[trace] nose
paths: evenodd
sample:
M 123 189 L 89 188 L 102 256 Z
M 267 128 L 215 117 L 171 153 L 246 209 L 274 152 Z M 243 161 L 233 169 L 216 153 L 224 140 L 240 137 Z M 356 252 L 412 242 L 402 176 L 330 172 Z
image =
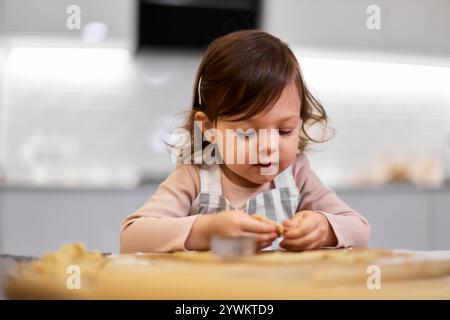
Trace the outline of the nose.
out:
M 263 129 L 259 131 L 258 140 L 258 152 L 261 158 L 262 157 L 269 157 L 274 154 L 278 152 L 279 148 L 279 133 L 277 129 Z

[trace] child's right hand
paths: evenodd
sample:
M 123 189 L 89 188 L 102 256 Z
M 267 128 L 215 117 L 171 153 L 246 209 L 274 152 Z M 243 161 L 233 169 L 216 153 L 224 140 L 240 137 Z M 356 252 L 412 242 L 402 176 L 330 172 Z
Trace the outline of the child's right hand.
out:
M 210 225 L 210 232 L 209 236 L 210 238 L 214 235 L 219 235 L 235 237 L 242 236 L 255 237 L 258 250 L 269 246 L 278 236 L 276 232 L 275 226 L 257 220 L 250 217 L 249 215 L 242 211 L 223 211 L 214 215 Z
M 278 236 L 274 225 L 262 222 L 252 218 L 243 211 L 224 211 L 214 214 L 201 214 L 194 223 L 185 245 L 186 248 L 192 250 L 202 250 L 209 249 L 210 242 L 213 235 L 219 235 L 236 237 L 241 236 L 255 237 L 258 250 L 269 246 Z

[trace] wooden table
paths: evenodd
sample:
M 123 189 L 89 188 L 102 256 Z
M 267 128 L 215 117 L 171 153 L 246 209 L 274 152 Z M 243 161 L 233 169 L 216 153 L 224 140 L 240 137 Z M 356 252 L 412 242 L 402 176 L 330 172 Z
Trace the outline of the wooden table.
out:
M 6 282 L 6 292 L 9 298 L 61 298 L 114 299 L 450 299 L 450 252 L 403 252 L 371 249 L 361 250 L 325 250 L 303 253 L 263 253 L 236 261 L 222 261 L 209 252 L 198 252 L 163 254 L 126 255 L 105 257 L 97 253 L 90 253 L 77 246 L 69 246 L 57 253 L 49 255 L 36 262 L 25 264 L 13 270 Z M 67 269 L 69 265 L 79 266 L 81 273 L 81 289 L 67 289 L 68 276 Z M 379 270 L 381 287 L 377 288 L 375 284 L 373 270 Z

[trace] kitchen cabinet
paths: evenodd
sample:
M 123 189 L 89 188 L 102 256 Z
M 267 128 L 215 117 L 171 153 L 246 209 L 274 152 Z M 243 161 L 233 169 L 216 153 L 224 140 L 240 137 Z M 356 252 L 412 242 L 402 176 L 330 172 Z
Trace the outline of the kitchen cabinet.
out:
M 450 9 L 450 2 L 446 0 L 423 1 L 419 0 L 399 0 L 395 1 L 379 0 L 375 2 L 366 0 L 349 0 L 345 1 L 321 0 L 317 1 L 301 0 L 287 0 L 283 1 L 269 0 L 264 0 L 263 7 L 262 25 L 263 29 L 279 37 L 288 43 L 295 44 L 302 48 L 313 47 L 350 50 L 355 48 L 369 51 L 400 52 L 407 52 L 413 54 L 421 54 L 425 53 L 438 55 L 450 53 L 450 43 L 448 39 L 448 31 L 450 27 L 450 21 L 447 16 Z M 367 22 L 373 11 L 369 7 L 375 5 L 379 8 L 380 29 L 371 29 L 367 27 Z
M 370 246 L 397 249 L 431 250 L 433 246 L 432 236 L 434 219 L 434 213 L 430 211 L 430 194 L 413 191 L 410 192 L 381 190 L 373 190 L 371 191 L 349 191 L 341 192 L 340 195 L 351 207 L 359 212 L 369 220 L 372 228 L 372 234 L 370 242 Z
M 21 255 L 40 255 L 49 250 L 57 250 L 61 243 L 74 242 L 82 242 L 90 249 L 95 249 L 107 252 L 119 252 L 119 235 L 121 223 L 126 216 L 135 211 L 155 192 L 158 184 L 149 184 L 134 190 L 83 190 L 31 189 L 8 188 L 0 189 L 0 252 Z M 338 195 L 352 207 L 367 217 L 373 229 L 369 246 L 400 249 L 429 250 L 450 250 L 450 234 L 448 230 L 450 226 L 450 190 L 419 190 L 407 187 L 394 188 L 337 190 Z
M 103 34 L 100 40 L 102 45 L 123 46 L 131 48 L 135 48 L 135 28 L 134 24 L 136 7 L 136 1 L 108 0 L 99 0 L 95 1 L 85 0 L 42 0 L 38 1 L 30 0 L 0 0 L 0 9 L 4 9 L 5 15 L 4 29 L 6 33 L 12 35 L 16 38 L 21 37 L 34 37 L 33 41 L 37 41 L 37 36 L 45 37 L 50 41 L 72 41 L 79 46 L 83 45 L 83 39 L 88 45 L 92 44 L 91 40 L 96 39 Z M 71 24 L 74 20 L 74 14 L 77 14 L 77 19 L 80 23 L 75 25 Z
M 5 1 L 0 1 L 0 42 L 4 32 L 4 23 L 5 19 L 4 15 L 5 5 Z
M 435 233 L 435 243 L 436 249 L 441 250 L 445 250 L 450 248 L 450 192 L 444 192 L 434 195 L 434 211 L 435 213 L 433 217 L 434 221 L 433 225 L 435 226 L 433 230 Z
M 153 186 L 136 189 L 132 191 L 116 190 L 35 190 L 24 190 L 16 189 L 0 191 L 0 225 L 1 245 L 0 252 L 21 255 L 40 255 L 49 250 L 57 250 L 62 243 L 75 242 L 83 242 L 87 248 L 99 250 L 105 252 L 118 252 L 119 244 L 119 234 L 122 220 L 141 206 L 154 191 Z

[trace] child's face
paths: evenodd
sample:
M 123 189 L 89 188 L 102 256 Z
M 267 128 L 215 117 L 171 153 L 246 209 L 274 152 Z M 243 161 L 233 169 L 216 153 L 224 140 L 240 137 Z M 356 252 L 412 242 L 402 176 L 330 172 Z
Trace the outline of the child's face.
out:
M 222 132 L 223 141 L 217 141 L 224 163 L 224 171 L 231 180 L 243 186 L 251 186 L 258 185 L 273 180 L 276 175 L 293 163 L 298 149 L 300 117 L 300 99 L 296 85 L 293 83 L 285 87 L 279 99 L 275 104 L 268 112 L 264 112 L 242 121 L 233 121 L 225 119 L 218 119 L 216 128 Z M 245 132 L 249 129 L 254 129 L 257 134 L 249 135 L 240 135 L 228 145 L 229 150 L 233 149 L 234 155 L 234 161 L 230 161 L 227 157 L 227 140 L 226 129 L 241 129 Z M 244 150 L 245 156 L 245 164 L 240 164 L 236 162 L 237 154 L 242 154 Z M 267 137 L 266 144 L 263 137 Z M 266 134 L 261 129 L 266 129 Z M 256 159 L 256 165 L 254 161 L 250 159 Z M 271 139 L 270 132 L 273 134 Z M 246 147 L 242 148 L 243 143 Z M 266 163 L 270 163 L 269 167 Z

